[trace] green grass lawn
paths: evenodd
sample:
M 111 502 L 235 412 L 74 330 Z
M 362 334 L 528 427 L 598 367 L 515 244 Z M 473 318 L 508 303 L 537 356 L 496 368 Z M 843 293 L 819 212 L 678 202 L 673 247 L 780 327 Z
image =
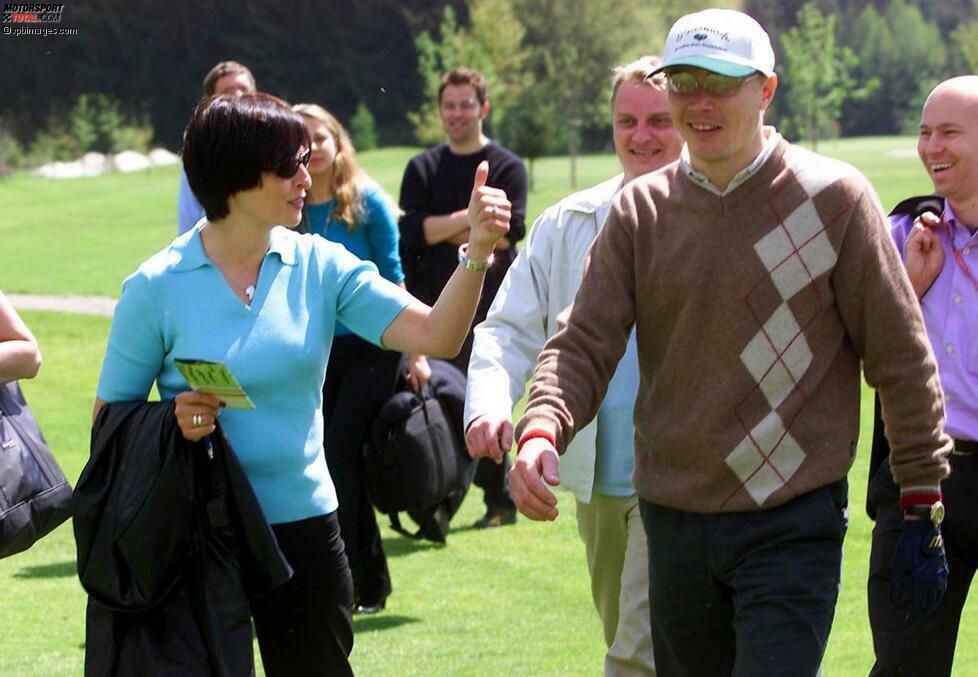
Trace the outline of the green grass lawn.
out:
M 461 509 L 447 547 L 411 541 L 385 528 L 384 535 L 396 590 L 384 614 L 356 619 L 357 634 L 353 662 L 358 674 L 472 675 L 491 674 L 593 674 L 602 659 L 601 628 L 590 606 L 588 582 L 570 496 L 561 499 L 566 513 L 556 524 L 539 525 L 522 519 L 516 527 L 486 532 L 465 528 L 481 515 L 481 492 L 475 492 Z M 0 676 L 80 675 L 83 657 L 85 597 L 74 573 L 74 545 L 69 522 L 25 553 L 0 561 L 0 617 L 5 621 L 0 637 Z M 60 463 L 73 482 L 87 459 L 92 400 L 109 323 L 109 319 L 41 312 L 22 312 L 43 347 L 44 365 L 37 379 L 23 383 L 25 392 Z M 533 622 L 539 625 L 531 646 L 520 643 Z
M 353 665 L 361 675 L 600 675 L 603 651 L 600 626 L 591 606 L 582 546 L 577 536 L 571 496 L 561 494 L 562 516 L 553 524 L 534 524 L 522 518 L 515 527 L 486 532 L 465 529 L 481 512 L 481 492 L 475 490 L 464 504 L 446 547 L 416 543 L 384 530 L 395 588 L 386 613 L 358 620 Z M 117 295 L 122 278 L 171 239 L 175 230 L 176 168 L 146 173 L 50 182 L 19 174 L 0 182 L 0 239 L 5 253 L 0 288 L 9 292 Z M 0 562 L 0 619 L 0 672 L 1 676 L 81 674 L 85 599 L 74 573 L 74 546 L 69 523 L 27 552 Z M 41 342 L 45 363 L 38 378 L 24 386 L 49 441 L 70 479 L 76 478 L 86 460 L 92 399 L 109 323 L 107 319 L 26 311 L 23 315 Z M 823 671 L 826 677 L 866 675 L 873 658 L 864 596 L 871 524 L 863 511 L 870 425 L 869 392 L 864 392 L 862 445 L 850 480 L 851 522 L 846 544 L 841 595 Z M 820 151 L 845 159 L 866 171 L 887 207 L 909 195 L 928 191 L 928 182 L 914 154 L 912 137 L 850 140 L 822 144 Z M 569 191 L 566 158 L 543 158 L 536 163 L 536 187 L 529 200 L 528 221 Z M 417 149 L 399 148 L 364 153 L 361 160 L 371 174 L 396 196 L 404 163 Z M 978 674 L 978 617 L 974 601 L 967 606 L 956 657 L 956 674 Z M 578 167 L 580 189 L 616 172 L 613 155 L 581 157 Z

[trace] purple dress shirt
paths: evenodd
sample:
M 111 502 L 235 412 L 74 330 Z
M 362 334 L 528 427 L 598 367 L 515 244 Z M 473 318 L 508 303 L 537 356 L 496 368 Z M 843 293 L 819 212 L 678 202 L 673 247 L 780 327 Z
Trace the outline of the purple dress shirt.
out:
M 978 440 L 978 291 L 974 282 L 970 280 L 954 257 L 948 229 L 942 225 L 939 231 L 939 238 L 944 251 L 945 260 L 941 271 L 921 300 L 921 307 L 930 340 L 933 347 L 945 396 L 946 432 L 954 438 L 964 440 Z M 978 233 L 973 234 L 966 226 L 958 222 L 949 202 L 945 200 L 944 220 L 953 235 L 955 247 L 974 278 L 978 280 Z M 891 217 L 891 234 L 902 255 L 914 220 L 908 215 Z

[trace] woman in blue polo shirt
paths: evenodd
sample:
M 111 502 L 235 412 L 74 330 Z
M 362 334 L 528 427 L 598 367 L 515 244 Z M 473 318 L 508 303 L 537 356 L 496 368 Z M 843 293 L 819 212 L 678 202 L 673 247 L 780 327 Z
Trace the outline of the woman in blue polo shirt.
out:
M 250 604 L 266 675 L 352 674 L 347 657 L 352 647 L 352 587 L 336 516 L 337 499 L 323 455 L 322 387 L 333 336 L 338 322 L 373 344 L 400 351 L 448 355 L 458 352 L 472 319 L 495 240 L 508 230 L 509 204 L 503 192 L 484 186 L 487 167 L 480 168 L 469 209 L 471 235 L 468 249 L 460 252 L 460 267 L 433 307 L 422 304 L 337 243 L 288 230 L 299 222 L 310 179 L 307 167 L 310 143 L 304 121 L 280 100 L 265 93 L 213 98 L 200 103 L 185 131 L 183 160 L 188 180 L 208 217 L 140 266 L 125 282 L 115 314 L 99 382 L 96 404 L 147 398 L 154 381 L 163 398 L 172 398 L 181 435 L 194 442 L 210 434 L 218 417 L 253 487 L 263 511 L 295 573 L 287 584 Z M 173 360 L 182 358 L 223 361 L 254 402 L 255 410 L 222 409 L 217 397 L 189 391 Z
M 381 611 L 392 588 L 375 512 L 366 490 L 363 448 L 380 408 L 394 392 L 400 353 L 383 350 L 338 323 L 335 331 L 324 386 L 325 457 L 336 488 L 340 529 L 353 578 L 356 614 Z M 342 245 L 361 259 L 374 262 L 383 278 L 403 287 L 404 278 L 398 250 L 399 230 L 389 199 L 360 169 L 352 143 L 345 129 L 333 115 L 316 104 L 298 104 L 292 109 L 303 117 L 309 134 L 311 154 L 308 169 L 312 183 L 304 206 L 303 229 Z

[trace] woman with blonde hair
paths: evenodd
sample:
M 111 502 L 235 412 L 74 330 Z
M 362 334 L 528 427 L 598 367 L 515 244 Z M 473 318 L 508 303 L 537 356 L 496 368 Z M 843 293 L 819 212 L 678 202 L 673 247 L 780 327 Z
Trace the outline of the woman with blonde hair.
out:
M 362 449 L 380 408 L 394 392 L 400 354 L 378 348 L 338 324 L 333 342 L 324 387 L 325 454 L 338 494 L 340 530 L 353 575 L 356 613 L 372 613 L 382 610 L 391 591 L 391 581 L 374 510 L 366 491 Z M 399 232 L 391 204 L 380 188 L 360 169 L 350 137 L 337 118 L 316 104 L 298 104 L 292 109 L 304 118 L 311 143 L 311 155 L 308 169 L 312 180 L 302 218 L 305 230 L 341 244 L 362 259 L 374 262 L 383 277 L 403 287 L 404 278 L 398 251 Z

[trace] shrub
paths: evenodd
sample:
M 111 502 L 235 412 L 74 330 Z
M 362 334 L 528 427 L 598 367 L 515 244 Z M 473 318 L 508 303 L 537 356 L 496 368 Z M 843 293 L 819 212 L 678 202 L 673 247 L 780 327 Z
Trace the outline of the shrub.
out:
M 152 126 L 147 123 L 141 124 L 129 124 L 119 127 L 115 132 L 112 145 L 112 152 L 119 152 L 125 150 L 132 150 L 141 153 L 146 153 L 150 150 L 154 132 Z
M 22 160 L 22 148 L 13 135 L 5 129 L 0 119 L 0 176 L 6 175 L 13 169 L 19 166 Z
M 37 133 L 30 146 L 25 162 L 29 166 L 37 166 L 54 161 L 69 161 L 77 158 L 84 153 L 79 141 L 67 128 L 64 122 L 53 116 L 49 118 L 47 126 Z
M 82 94 L 68 115 L 68 127 L 80 146 L 82 152 L 94 151 L 104 153 L 112 152 L 116 133 L 125 122 L 119 110 L 119 103 L 105 95 Z
M 358 151 L 362 151 L 371 150 L 377 147 L 377 133 L 375 120 L 373 115 L 367 106 L 361 101 L 355 113 L 351 118 L 349 123 L 351 136 L 354 144 Z
M 56 111 L 50 115 L 44 128 L 37 132 L 23 163 L 33 166 L 41 165 L 53 161 L 68 161 L 76 159 L 87 152 L 114 153 L 126 150 L 132 150 L 143 153 L 149 150 L 154 132 L 152 127 L 147 121 L 137 121 L 125 116 L 118 101 L 103 94 L 81 94 L 67 115 Z

